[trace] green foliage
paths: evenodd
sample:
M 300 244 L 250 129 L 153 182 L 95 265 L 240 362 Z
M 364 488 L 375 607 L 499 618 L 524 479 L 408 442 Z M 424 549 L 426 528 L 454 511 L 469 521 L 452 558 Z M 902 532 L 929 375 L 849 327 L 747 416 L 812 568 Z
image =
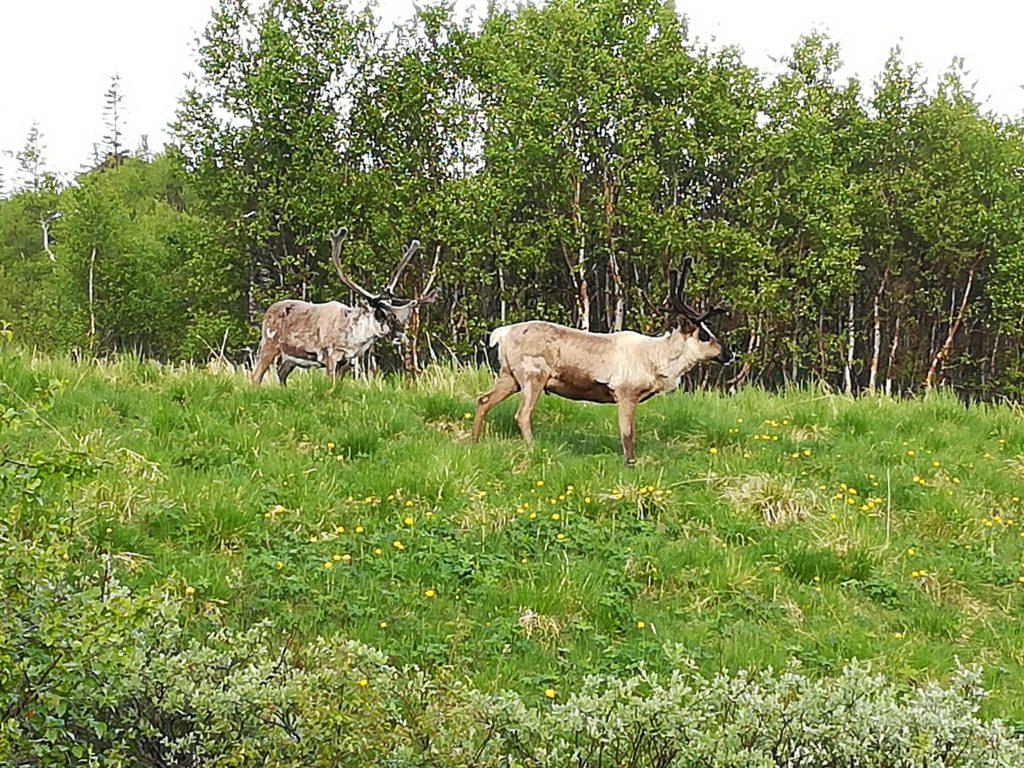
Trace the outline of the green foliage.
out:
M 334 0 L 220 0 L 199 42 L 195 76 L 176 113 L 174 145 L 155 158 L 124 158 L 117 78 L 107 94 L 106 159 L 65 189 L 46 170 L 41 133 L 34 127 L 18 156 L 21 190 L 0 202 L 0 278 L 7 286 L 0 307 L 26 345 L 102 353 L 130 350 L 162 359 L 245 358 L 256 342 L 259 313 L 277 298 L 347 299 L 327 259 L 328 231 L 346 224 L 348 269 L 365 285 L 380 286 L 413 236 L 425 246 L 397 287 L 407 297 L 422 291 L 436 255 L 441 298 L 425 310 L 419 347 L 427 357 L 479 361 L 485 335 L 494 324 L 533 317 L 605 330 L 660 332 L 671 322 L 663 308 L 667 269 L 686 254 L 699 260 L 689 288 L 696 301 L 725 301 L 733 310 L 724 335 L 742 354 L 741 372 L 710 375 L 773 386 L 823 381 L 850 391 L 914 391 L 948 383 L 970 399 L 1020 393 L 1024 180 L 1022 126 L 982 112 L 960 61 L 926 87 L 924 74 L 895 48 L 871 89 L 838 80 L 842 51 L 816 32 L 797 40 L 780 73 L 770 77 L 747 66 L 737 50 L 711 51 L 689 37 L 684 18 L 664 0 L 559 0 L 541 5 L 491 5 L 478 25 L 445 2 L 425 6 L 387 31 L 372 15 Z

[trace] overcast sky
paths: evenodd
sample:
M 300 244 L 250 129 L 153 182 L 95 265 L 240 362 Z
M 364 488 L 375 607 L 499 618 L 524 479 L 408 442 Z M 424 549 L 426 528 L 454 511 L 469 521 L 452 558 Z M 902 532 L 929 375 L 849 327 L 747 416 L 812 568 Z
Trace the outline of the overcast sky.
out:
M 167 137 L 166 129 L 193 63 L 194 42 L 209 17 L 212 0 L 0 0 L 0 150 L 15 151 L 22 147 L 34 120 L 43 134 L 48 169 L 67 175 L 83 167 L 103 133 L 103 95 L 115 73 L 120 74 L 129 146 L 134 147 L 142 134 L 148 135 L 150 148 L 159 151 Z M 691 36 L 719 45 L 736 45 L 743 49 L 747 63 L 773 72 L 772 58 L 787 54 L 798 36 L 818 28 L 840 44 L 846 67 L 841 74 L 861 77 L 867 84 L 879 73 L 892 45 L 902 45 L 905 60 L 920 62 L 930 84 L 961 55 L 987 108 L 1016 117 L 1024 111 L 1024 58 L 1021 54 L 1024 6 L 1005 0 L 983 0 L 954 4 L 936 0 L 677 0 L 677 8 L 689 17 Z M 412 14 L 413 0 L 380 0 L 379 9 L 387 24 Z M 8 187 L 14 170 L 12 158 L 0 158 Z M 458 0 L 460 8 L 486 7 L 484 0 Z

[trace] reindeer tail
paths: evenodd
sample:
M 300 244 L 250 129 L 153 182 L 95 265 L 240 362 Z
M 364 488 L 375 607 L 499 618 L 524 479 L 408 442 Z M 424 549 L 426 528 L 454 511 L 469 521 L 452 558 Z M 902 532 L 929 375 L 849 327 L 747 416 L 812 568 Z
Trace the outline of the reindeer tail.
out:
M 489 339 L 489 346 L 494 347 L 500 345 L 504 337 L 508 332 L 512 326 L 503 326 L 495 329 L 491 332 Z

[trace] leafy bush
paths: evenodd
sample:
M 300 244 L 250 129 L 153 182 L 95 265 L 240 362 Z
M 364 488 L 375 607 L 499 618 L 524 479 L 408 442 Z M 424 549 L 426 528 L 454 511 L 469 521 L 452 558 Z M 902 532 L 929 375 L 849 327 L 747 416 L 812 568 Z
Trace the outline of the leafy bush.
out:
M 245 631 L 221 629 L 204 636 L 188 637 L 189 591 L 170 588 L 135 595 L 117 583 L 108 567 L 97 573 L 77 573 L 67 550 L 68 527 L 54 524 L 23 538 L 9 515 L 0 525 L 0 584 L 5 598 L 0 620 L 0 750 L 9 764 L 24 766 L 316 766 L 361 765 L 470 767 L 475 766 L 840 766 L 913 768 L 917 766 L 1016 766 L 1024 762 L 1024 742 L 1000 723 L 980 720 L 977 707 L 983 696 L 978 669 L 960 668 L 947 688 L 931 682 L 917 689 L 904 689 L 856 662 L 834 678 L 813 679 L 796 669 L 703 676 L 684 659 L 670 675 L 594 676 L 562 702 L 554 690 L 534 701 L 510 692 L 486 693 L 471 688 L 444 669 L 428 674 L 414 666 L 397 667 L 376 649 L 354 641 L 324 638 L 298 647 L 280 639 L 267 623 Z

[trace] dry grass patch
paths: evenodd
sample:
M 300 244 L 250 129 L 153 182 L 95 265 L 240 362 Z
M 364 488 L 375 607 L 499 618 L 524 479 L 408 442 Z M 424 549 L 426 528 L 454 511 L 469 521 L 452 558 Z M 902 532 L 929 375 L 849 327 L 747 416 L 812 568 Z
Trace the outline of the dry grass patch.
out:
M 768 525 L 779 525 L 810 518 L 818 504 L 817 495 L 811 490 L 800 487 L 790 478 L 782 476 L 765 474 L 754 474 L 741 479 L 723 489 L 722 496 L 732 507 L 741 512 L 750 511 L 760 515 Z
M 538 613 L 529 608 L 521 609 L 518 619 L 518 624 L 527 640 L 535 637 L 540 641 L 547 644 L 554 643 L 561 635 L 563 625 L 554 617 Z

